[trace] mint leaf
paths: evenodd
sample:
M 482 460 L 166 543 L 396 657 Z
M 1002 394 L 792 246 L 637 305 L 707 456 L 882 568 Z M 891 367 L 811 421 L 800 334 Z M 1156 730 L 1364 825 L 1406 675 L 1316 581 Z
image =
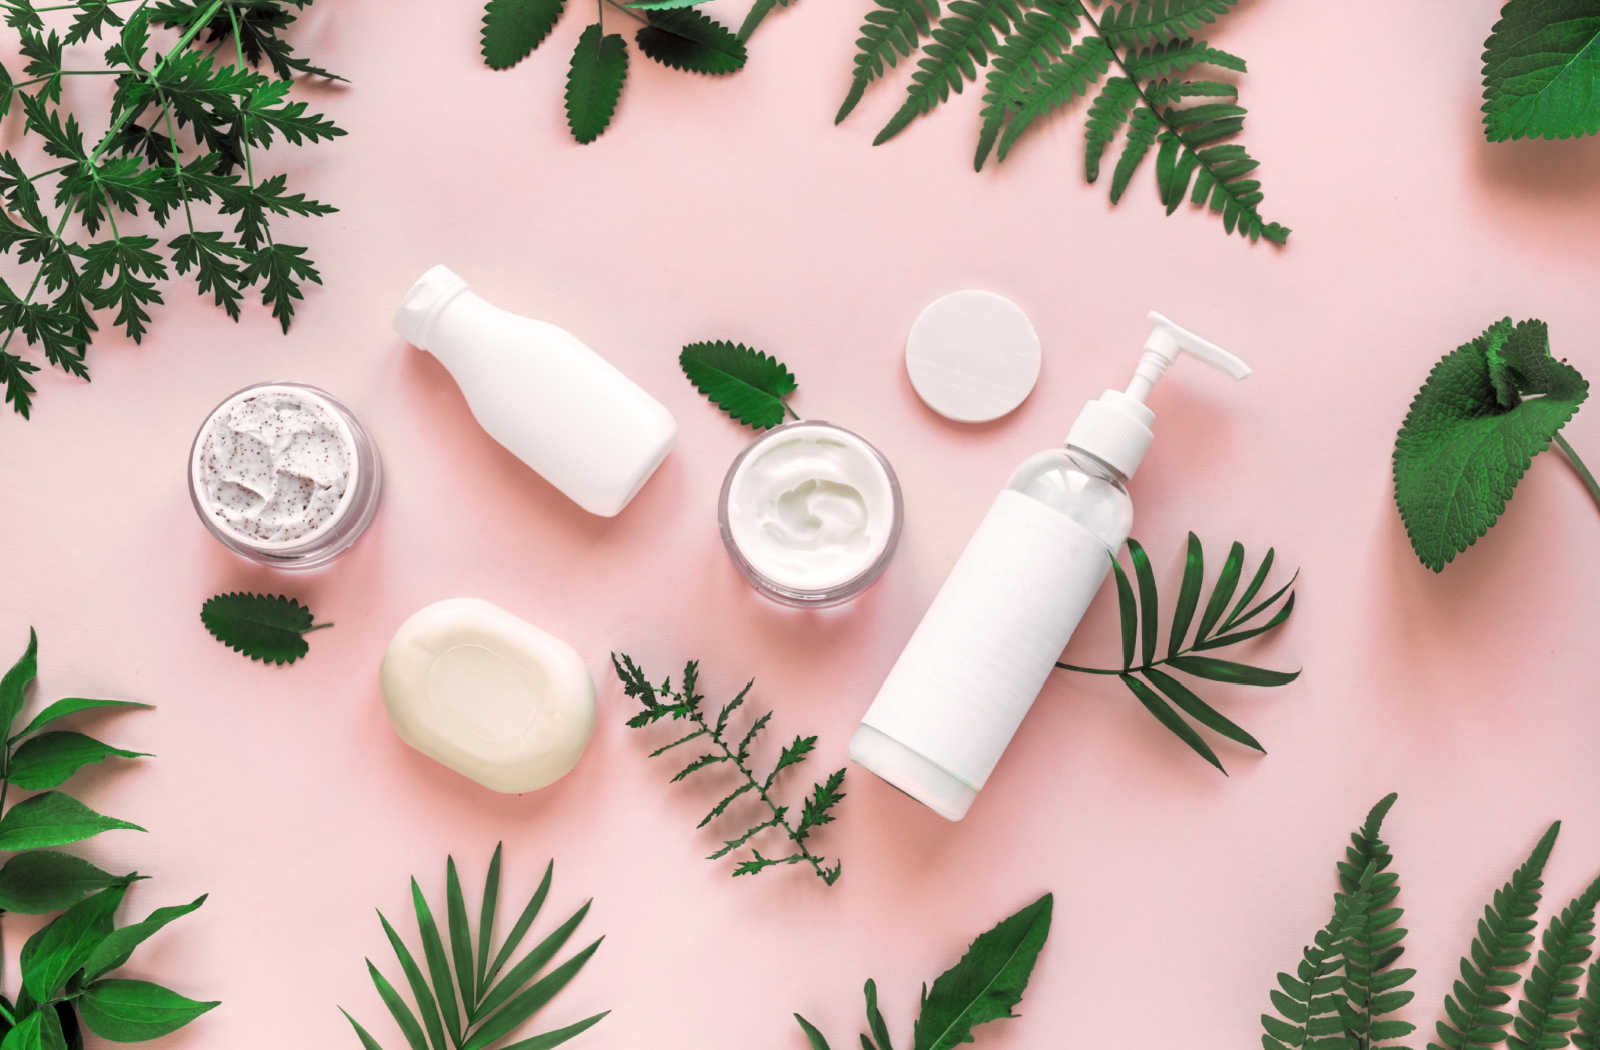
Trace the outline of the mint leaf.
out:
M 313 623 L 314 617 L 306 606 L 289 597 L 242 593 L 227 593 L 208 599 L 202 607 L 201 620 L 211 634 L 230 648 L 257 661 L 282 665 L 292 663 L 307 654 L 309 647 L 302 635 L 333 625 Z
M 1500 18 L 1486 42 L 1483 57 L 1484 104 L 1482 108 L 1486 137 L 1493 142 L 1526 137 L 1565 138 L 1594 134 L 1600 129 L 1600 8 L 1591 0 L 1511 0 L 1503 6 Z
M 144 831 L 140 826 L 99 814 L 67 795 L 53 791 L 31 797 L 16 804 L 0 820 L 0 851 L 20 851 L 62 845 L 83 840 L 109 830 L 125 829 Z
M 117 1042 L 140 1042 L 155 1039 L 179 1029 L 220 1004 L 216 1002 L 196 1002 L 149 981 L 119 980 L 100 981 L 90 985 L 78 1001 L 84 1023 L 91 1031 L 105 1039 Z
M 489 0 L 486 6 L 481 29 L 481 52 L 486 63 L 491 69 L 504 70 L 514 66 L 540 45 L 553 29 L 562 14 L 565 0 Z
M 756 429 L 768 429 L 782 422 L 786 413 L 794 415 L 783 400 L 797 388 L 797 381 L 785 365 L 765 353 L 738 343 L 714 341 L 693 343 L 684 347 L 679 358 L 681 368 L 694 387 L 738 422 Z
M 9 770 L 9 780 L 14 786 L 27 790 L 42 790 L 56 787 L 68 779 L 84 766 L 114 757 L 127 758 L 150 757 L 147 753 L 133 752 L 112 747 L 85 735 L 73 732 L 53 732 L 40 735 L 26 741 L 12 755 Z
M 648 23 L 637 32 L 636 41 L 642 51 L 652 60 L 682 71 L 711 75 L 725 75 L 742 69 L 748 57 L 744 44 L 733 31 L 698 11 L 686 8 L 673 10 L 654 10 L 647 13 Z
M 1015 1016 L 1011 1011 L 1019 1003 L 1049 931 L 1053 902 L 1052 894 L 1047 894 L 975 939 L 961 960 L 937 979 L 927 993 L 914 1030 L 914 1045 L 921 1050 L 946 1050 L 973 1040 L 972 1027 L 983 1023 Z
M 620 34 L 603 34 L 600 25 L 594 24 L 584 30 L 576 46 L 570 66 L 565 95 L 566 112 L 573 137 L 580 143 L 591 143 L 606 130 L 616 110 L 627 72 L 626 42 Z
M 1515 325 L 1507 317 L 1439 361 L 1412 403 L 1396 441 L 1393 464 L 1396 503 L 1413 547 L 1422 563 L 1437 572 L 1482 536 L 1498 519 L 1534 456 L 1545 449 L 1586 398 L 1589 385 L 1575 369 L 1550 357 L 1545 323 L 1534 319 Z M 1507 385 L 1514 390 L 1513 404 L 1502 404 Z

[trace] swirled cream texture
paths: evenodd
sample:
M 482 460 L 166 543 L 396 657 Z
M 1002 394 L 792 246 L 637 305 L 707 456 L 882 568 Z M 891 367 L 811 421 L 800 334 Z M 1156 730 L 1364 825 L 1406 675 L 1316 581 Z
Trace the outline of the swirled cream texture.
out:
M 733 542 L 752 568 L 778 585 L 800 591 L 820 591 L 844 584 L 872 568 L 884 551 L 894 532 L 897 505 L 890 476 L 878 455 L 858 437 L 829 424 L 797 424 L 775 431 L 748 451 L 729 484 L 727 517 Z
M 329 404 L 307 391 L 288 387 L 255 387 L 221 405 L 205 424 L 193 465 L 196 496 L 204 511 L 224 530 L 256 546 L 292 546 L 306 542 L 338 520 L 353 485 L 357 454 L 352 433 Z

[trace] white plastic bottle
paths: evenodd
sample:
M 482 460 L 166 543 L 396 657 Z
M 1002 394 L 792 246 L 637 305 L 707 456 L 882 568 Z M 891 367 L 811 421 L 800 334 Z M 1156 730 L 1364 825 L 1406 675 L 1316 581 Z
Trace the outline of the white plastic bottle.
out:
M 1127 391 L 1110 390 L 1084 407 L 1062 448 L 1039 453 L 1023 463 L 994 502 L 891 671 L 851 741 L 852 759 L 950 820 L 961 820 L 989 777 L 1109 571 L 1112 556 L 1129 535 L 1133 507 L 1126 486 L 1152 442 L 1154 414 L 1143 402 L 1154 384 L 1182 351 L 1238 379 L 1250 374 L 1246 362 L 1151 311 L 1152 330 Z
M 454 376 L 479 424 L 496 440 L 585 510 L 607 518 L 619 514 L 670 451 L 677 427 L 668 410 L 614 366 L 563 328 L 502 310 L 472 293 L 463 279 L 444 266 L 435 266 L 422 275 L 407 293 L 393 320 L 397 332 L 410 343 L 435 355 Z

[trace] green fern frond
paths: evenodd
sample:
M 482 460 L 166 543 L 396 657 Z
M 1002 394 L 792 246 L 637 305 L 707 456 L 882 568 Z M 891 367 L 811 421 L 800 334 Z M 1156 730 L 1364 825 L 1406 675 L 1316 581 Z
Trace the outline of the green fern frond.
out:
M 1542 892 L 1542 874 L 1560 828 L 1559 821 L 1548 829 L 1529 857 L 1487 905 L 1468 954 L 1460 962 L 1461 976 L 1444 1002 L 1448 1020 L 1436 1023 L 1438 1042 L 1428 1044 L 1429 1050 L 1463 1050 L 1502 1043 L 1514 1017 L 1500 1008 L 1510 1003 L 1508 991 L 1522 979 L 1514 970 L 1529 959 L 1528 946 L 1534 942 L 1534 918 Z
M 1058 60 L 1041 71 L 1034 79 L 1013 101 L 1014 110 L 1000 137 L 996 155 L 997 161 L 1003 162 L 1018 139 L 1036 120 L 1052 110 L 1065 106 L 1086 93 L 1109 69 L 1113 56 L 1098 37 L 1092 37 L 1080 42 Z M 978 162 L 980 168 L 984 158 L 981 141 Z
M 1589 967 L 1584 996 L 1579 1005 L 1576 1031 L 1572 1037 L 1572 1043 L 1580 1050 L 1600 1050 L 1600 958 Z
M 1246 63 L 1244 59 L 1230 53 L 1190 39 L 1181 39 L 1129 53 L 1124 57 L 1124 64 L 1130 76 L 1146 79 L 1168 77 L 1187 72 L 1200 65 L 1207 65 L 1241 73 L 1246 72 Z
M 1134 103 L 1139 97 L 1139 90 L 1132 80 L 1121 76 L 1108 79 L 1090 106 L 1086 123 L 1085 158 L 1085 177 L 1090 184 L 1098 180 L 1101 160 L 1106 148 L 1117 135 L 1127 120 Z
M 1295 576 L 1259 603 L 1255 600 L 1267 580 L 1276 555 L 1270 549 L 1242 594 L 1236 596 L 1246 554 L 1241 544 L 1233 543 L 1203 610 L 1198 607 L 1204 580 L 1204 557 L 1199 538 L 1189 533 L 1184 573 L 1173 614 L 1165 656 L 1158 657 L 1159 610 L 1157 587 L 1150 559 L 1136 539 L 1127 543 L 1138 591 L 1118 561 L 1111 560 L 1122 628 L 1122 668 L 1095 668 L 1060 662 L 1055 665 L 1064 670 L 1118 677 L 1153 717 L 1219 771 L 1227 772 L 1216 754 L 1184 716 L 1204 728 L 1263 754 L 1265 748 L 1250 734 L 1209 705 L 1167 670 L 1211 681 L 1265 687 L 1282 686 L 1298 678 L 1299 672 L 1281 672 L 1202 655 L 1206 651 L 1229 647 L 1273 631 L 1287 621 L 1293 610 Z M 1276 611 L 1262 622 L 1260 617 L 1276 606 Z
M 712 749 L 694 758 L 671 779 L 675 784 L 713 766 L 732 766 L 739 778 L 697 825 L 703 829 L 726 817 L 731 807 L 741 799 L 759 800 L 767 816 L 747 826 L 707 859 L 719 860 L 742 849 L 765 831 L 781 832 L 790 842 L 791 852 L 783 856 L 766 857 L 755 846 L 731 873 L 736 876 L 755 874 L 777 865 L 806 864 L 829 886 L 841 876 L 842 866 L 814 853 L 807 842 L 814 830 L 835 819 L 831 811 L 846 797 L 842 789 L 845 772 L 842 768 L 814 786 L 802 805 L 799 824 L 789 823 L 789 806 L 779 805 L 771 792 L 783 772 L 804 762 L 816 750 L 816 736 L 798 736 L 782 749 L 770 773 L 759 777 L 751 765 L 751 748 L 772 718 L 771 710 L 754 719 L 735 744 L 730 734 L 736 713 L 743 707 L 754 683 L 750 681 L 710 719 L 704 711 L 698 686 L 698 662 L 690 661 L 685 667 L 679 688 L 674 689 L 670 677 L 655 686 L 628 655 L 612 653 L 612 663 L 627 696 L 639 702 L 641 710 L 626 721 L 631 728 L 641 728 L 665 721 L 688 720 L 695 729 L 650 753 L 653 758 L 695 741 L 705 739 Z
M 1137 168 L 1152 147 L 1160 122 L 1154 111 L 1144 106 L 1139 106 L 1130 119 L 1122 153 L 1114 170 L 1110 188 L 1110 199 L 1113 204 L 1119 202 Z
M 931 31 L 932 22 L 940 16 L 939 0 L 874 0 L 876 6 L 867 14 L 860 30 L 850 88 L 835 117 L 835 124 L 842 122 L 858 104 L 868 86 L 917 48 L 922 37 Z
M 1374 805 L 1362 827 L 1353 833 L 1345 857 L 1337 865 L 1340 892 L 1351 897 L 1364 893 L 1365 909 L 1345 946 L 1345 970 L 1341 985 L 1345 1001 L 1339 1006 L 1346 1033 L 1353 1041 L 1352 1050 L 1376 1050 L 1415 1031 L 1415 1025 L 1388 1017 L 1414 999 L 1414 993 L 1402 987 L 1415 976 L 1415 970 L 1393 968 L 1405 949 L 1401 946 L 1407 931 L 1397 925 L 1404 912 L 1392 904 L 1399 892 L 1398 874 L 1388 870 L 1393 855 L 1381 837 L 1381 825 L 1397 797 L 1393 792 Z
M 1340 1008 L 1342 984 L 1339 975 L 1344 966 L 1343 948 L 1358 931 L 1366 905 L 1364 888 L 1354 894 L 1336 896 L 1332 917 L 1304 949 L 1294 976 L 1282 971 L 1277 976 L 1278 988 L 1270 990 L 1269 999 L 1277 1014 L 1260 1014 L 1263 1031 L 1262 1046 L 1266 1050 L 1349 1050 Z
M 1511 1050 L 1556 1050 L 1568 1044 L 1570 1035 L 1579 1025 L 1575 1015 L 1580 1007 L 1579 993 L 1585 962 L 1589 959 L 1595 939 L 1595 909 L 1600 900 L 1600 878 L 1558 914 L 1553 917 L 1543 936 L 1535 967 L 1528 978 L 1513 1026 L 1514 1032 L 1506 1041 Z
M 1216 21 L 1236 5 L 1239 0 L 1127 0 L 1109 8 L 1101 19 L 1101 28 L 1111 42 L 1117 46 L 1152 44 L 1188 35 Z
M 966 82 L 977 79 L 977 67 L 987 65 L 990 55 L 999 45 L 999 34 L 1008 34 L 1013 24 L 1023 20 L 1020 0 L 951 0 L 947 13 L 932 30 L 909 86 L 906 100 L 874 139 L 874 146 L 890 140 L 918 117 L 933 110 L 953 93 L 961 93 Z
M 502 848 L 497 846 L 486 878 L 477 932 L 472 931 L 453 858 L 447 858 L 445 910 L 449 942 L 448 955 L 432 911 L 414 878 L 411 887 L 422 951 L 422 966 L 381 911 L 378 917 L 417 1007 L 413 1009 L 369 959 L 366 964 L 374 986 L 411 1050 L 512 1050 L 537 1047 L 552 1050 L 588 1030 L 607 1016 L 606 1012 L 508 1044 L 503 1042 L 565 987 L 582 970 L 604 938 L 595 941 L 545 973 L 589 911 L 587 903 L 500 977 L 501 970 L 514 954 L 539 911 L 549 889 L 553 865 L 547 867 L 543 881 L 511 931 L 492 966 L 487 965 L 499 887 Z M 346 1011 L 345 1015 L 365 1050 L 377 1050 L 381 1044 Z
M 1072 3 L 1061 0 L 1043 0 L 1039 8 L 1028 12 L 1016 23 L 1013 33 L 995 53 L 992 66 L 986 78 L 979 141 L 974 164 L 975 170 L 980 170 L 1008 118 L 1021 104 L 1022 97 L 1039 84 L 1041 69 L 1047 64 L 1060 61 L 1072 43 L 1071 34 L 1079 25 Z

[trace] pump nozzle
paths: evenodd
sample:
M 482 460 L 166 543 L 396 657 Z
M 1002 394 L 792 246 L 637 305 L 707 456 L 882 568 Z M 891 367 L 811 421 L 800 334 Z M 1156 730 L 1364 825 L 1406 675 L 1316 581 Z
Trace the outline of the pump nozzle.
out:
M 1143 403 L 1156 382 L 1181 352 L 1186 352 L 1236 379 L 1246 378 L 1252 370 L 1246 362 L 1219 346 L 1178 325 L 1157 311 L 1152 310 L 1147 315 L 1152 328 L 1139 363 L 1126 391 L 1129 396 Z
M 1152 329 L 1126 391 L 1109 390 L 1086 405 L 1068 435 L 1067 444 L 1095 456 L 1125 476 L 1132 476 L 1152 442 L 1154 413 L 1143 403 L 1151 390 L 1177 356 L 1185 352 L 1238 380 L 1251 374 L 1247 363 L 1219 346 L 1179 326 L 1158 312 L 1151 311 L 1148 316 Z

